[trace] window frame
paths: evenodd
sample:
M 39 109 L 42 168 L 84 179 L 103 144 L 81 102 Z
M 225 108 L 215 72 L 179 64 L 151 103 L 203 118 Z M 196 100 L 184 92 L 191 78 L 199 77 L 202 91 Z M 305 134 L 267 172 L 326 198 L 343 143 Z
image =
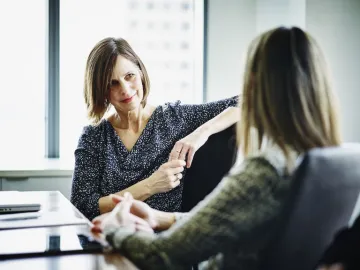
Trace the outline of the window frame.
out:
M 45 120 L 45 158 L 59 158 L 60 156 L 60 113 L 60 94 L 59 69 L 60 65 L 59 61 L 60 43 L 60 0 L 48 0 L 48 8 L 47 6 L 48 14 L 48 23 L 47 28 L 48 32 L 47 43 L 47 66 L 46 70 L 47 74 L 46 79 L 46 92 L 45 99 L 46 97 Z

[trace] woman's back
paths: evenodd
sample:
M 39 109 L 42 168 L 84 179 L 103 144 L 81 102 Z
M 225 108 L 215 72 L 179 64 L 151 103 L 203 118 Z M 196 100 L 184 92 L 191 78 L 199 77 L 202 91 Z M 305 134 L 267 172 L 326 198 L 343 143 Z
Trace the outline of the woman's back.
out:
M 224 179 L 217 189 L 191 212 L 195 213 L 204 207 L 211 210 L 212 219 L 208 220 L 208 213 L 204 214 L 203 219 L 192 220 L 195 227 L 197 223 L 202 224 L 202 230 L 207 230 L 212 236 L 216 235 L 220 237 L 211 237 L 203 244 L 208 246 L 212 244 L 220 247 L 221 255 L 217 255 L 201 265 L 204 269 L 211 268 L 211 264 L 220 265 L 225 269 L 258 269 L 258 264 L 261 259 L 261 252 L 265 249 L 273 236 L 286 199 L 291 186 L 289 177 L 294 169 L 287 166 L 287 159 L 278 147 L 270 147 L 245 159 L 243 163 L 233 168 L 231 173 Z M 187 246 L 196 245 L 197 241 L 193 238 L 189 238 Z M 290 154 L 294 165 L 297 156 L 294 152 Z M 197 248 L 204 249 L 205 247 L 198 246 Z M 217 221 L 213 216 L 218 216 Z
M 216 269 L 221 268 L 228 269 L 257 270 L 262 251 L 266 249 L 275 233 L 279 218 L 292 183 L 289 176 L 295 168 L 296 157 L 316 147 L 336 146 L 341 143 L 340 129 L 338 123 L 337 106 L 336 99 L 332 91 L 321 50 L 311 36 L 300 29 L 279 27 L 262 34 L 252 42 L 249 49 L 243 89 L 240 102 L 241 110 L 241 120 L 238 124 L 238 142 L 245 158 L 243 162 L 226 176 L 214 191 L 186 215 L 180 215 L 181 218 L 164 233 L 157 235 L 129 232 L 120 228 L 107 231 L 107 240 L 140 267 L 146 269 L 184 269 L 190 265 L 210 259 L 201 265 L 204 268 Z

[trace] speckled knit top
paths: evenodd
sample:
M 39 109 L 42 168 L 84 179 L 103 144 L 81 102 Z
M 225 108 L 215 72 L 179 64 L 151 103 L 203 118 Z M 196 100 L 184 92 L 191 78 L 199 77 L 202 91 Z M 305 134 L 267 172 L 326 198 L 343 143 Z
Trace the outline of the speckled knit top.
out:
M 175 143 L 209 120 L 213 118 L 227 108 L 237 106 L 238 98 L 234 97 L 229 99 L 198 105 L 184 105 L 179 102 L 165 104 L 156 108 L 133 148 L 129 152 L 108 120 L 103 120 L 98 126 L 86 126 L 81 134 L 75 154 L 75 167 L 73 177 L 71 196 L 71 202 L 90 220 L 100 214 L 98 202 L 99 198 L 118 192 L 148 177 L 167 161 L 170 153 Z M 160 193 L 152 196 L 145 201 L 153 208 L 164 211 L 180 211 L 183 183 L 176 188 L 166 193 Z

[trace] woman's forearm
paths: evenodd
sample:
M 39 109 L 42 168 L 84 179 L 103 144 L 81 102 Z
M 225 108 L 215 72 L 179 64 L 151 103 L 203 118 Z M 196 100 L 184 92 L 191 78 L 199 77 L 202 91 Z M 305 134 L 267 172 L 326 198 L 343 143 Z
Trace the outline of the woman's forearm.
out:
M 194 131 L 196 132 L 200 132 L 205 133 L 209 136 L 210 136 L 223 130 L 229 127 L 234 124 L 240 120 L 240 108 L 236 107 L 229 107 L 222 112 L 218 115 L 207 122 Z
M 127 188 L 116 193 L 114 194 L 116 195 L 123 196 L 127 192 L 131 193 L 131 194 L 135 199 L 143 201 L 153 195 L 150 187 L 148 184 L 147 178 Z M 98 203 L 99 203 L 100 214 L 106 213 L 112 211 L 116 204 L 114 203 L 110 197 L 111 196 L 105 196 L 100 198 Z

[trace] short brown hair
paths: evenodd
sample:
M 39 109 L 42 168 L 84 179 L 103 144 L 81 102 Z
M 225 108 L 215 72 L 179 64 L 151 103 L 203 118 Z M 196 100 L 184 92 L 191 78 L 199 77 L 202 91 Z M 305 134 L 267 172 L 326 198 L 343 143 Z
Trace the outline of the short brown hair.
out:
M 289 147 L 301 154 L 313 148 L 339 145 L 341 141 L 338 113 L 338 107 L 337 100 L 332 90 L 324 57 L 320 48 L 313 38 L 308 34 L 296 27 L 288 28 L 280 27 L 264 33 L 258 37 L 251 43 L 248 53 L 244 81 L 243 94 L 240 98 L 241 114 L 241 120 L 238 124 L 238 141 L 245 156 L 251 153 L 255 144 L 255 150 L 260 149 L 265 137 L 269 139 L 281 148 L 287 156 Z M 251 130 L 255 130 L 255 137 Z
M 115 66 L 118 54 L 133 62 L 139 69 L 142 76 L 142 84 L 144 93 L 143 95 L 142 106 L 145 107 L 150 88 L 150 81 L 145 67 L 139 56 L 134 51 L 126 40 L 119 38 L 115 39 L 110 37 L 111 38 L 106 38 L 97 43 L 90 53 L 87 60 L 85 73 L 84 88 L 84 97 L 87 108 L 88 118 L 95 124 L 99 123 L 105 113 L 109 108 L 110 104 L 107 100 L 109 88 L 114 66 Z

